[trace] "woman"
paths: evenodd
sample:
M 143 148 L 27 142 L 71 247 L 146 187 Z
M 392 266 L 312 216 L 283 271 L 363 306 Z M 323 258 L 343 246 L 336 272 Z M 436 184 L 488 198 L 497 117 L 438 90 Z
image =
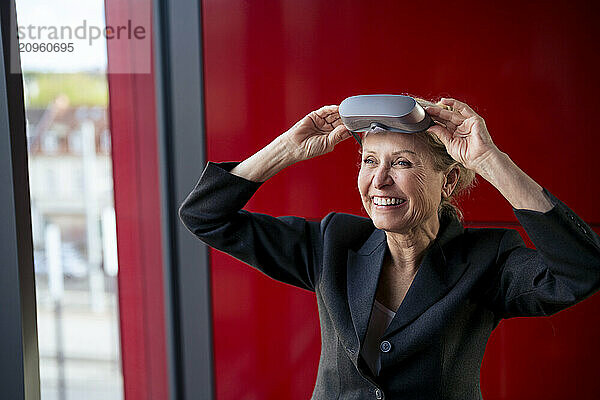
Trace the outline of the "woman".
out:
M 483 119 L 467 105 L 454 99 L 443 99 L 436 105 L 422 103 L 437 124 L 424 133 L 404 134 L 382 131 L 365 133 L 362 142 L 362 161 L 357 184 L 368 218 L 339 213 L 330 213 L 319 223 L 296 217 L 273 217 L 241 209 L 263 182 L 293 163 L 332 151 L 336 144 L 351 136 L 340 120 L 337 106 L 329 106 L 313 111 L 263 149 L 241 163 L 209 163 L 193 191 L 180 207 L 180 217 L 190 231 L 210 246 L 226 252 L 278 280 L 316 292 L 323 344 L 313 399 L 480 399 L 479 371 L 488 337 L 503 317 L 551 315 L 592 295 L 600 286 L 600 238 L 566 206 L 517 167 L 508 156 L 494 145 Z M 512 206 L 517 217 L 538 250 L 527 249 L 517 231 L 504 229 L 463 229 L 453 200 L 459 190 L 469 186 L 475 172 L 494 185 Z

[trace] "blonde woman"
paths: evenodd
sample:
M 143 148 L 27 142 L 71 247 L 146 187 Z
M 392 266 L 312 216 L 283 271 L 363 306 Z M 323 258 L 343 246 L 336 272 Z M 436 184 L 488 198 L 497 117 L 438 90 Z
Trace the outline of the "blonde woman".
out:
M 453 99 L 443 99 L 437 104 L 420 101 L 437 125 L 413 135 L 380 130 L 366 133 L 362 139 L 362 159 L 357 185 L 368 218 L 333 212 L 317 223 L 298 217 L 274 217 L 242 209 L 261 184 L 289 165 L 332 151 L 337 144 L 351 136 L 338 115 L 338 106 L 327 106 L 312 112 L 264 148 L 241 163 L 208 163 L 199 181 L 180 208 L 180 217 L 188 229 L 202 241 L 239 259 L 279 281 L 313 291 L 317 299 L 321 330 L 321 355 L 312 399 L 481 399 L 479 380 L 481 363 L 488 338 L 501 319 L 520 316 L 542 316 L 554 314 L 590 296 L 600 288 L 600 238 L 564 204 L 526 174 L 493 143 L 484 121 L 467 104 Z M 506 199 L 537 249 L 528 249 L 515 229 L 464 229 L 453 198 L 470 185 L 475 174 L 492 183 Z

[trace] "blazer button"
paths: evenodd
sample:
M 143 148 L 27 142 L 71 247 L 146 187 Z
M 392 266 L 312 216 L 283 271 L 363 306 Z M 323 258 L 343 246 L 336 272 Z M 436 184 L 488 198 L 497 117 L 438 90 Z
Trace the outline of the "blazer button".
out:
M 376 399 L 380 400 L 383 399 L 383 393 L 378 387 L 377 389 L 376 387 L 375 392 Z
M 385 353 L 389 352 L 391 349 L 391 345 L 389 341 L 382 341 L 380 345 L 380 350 Z

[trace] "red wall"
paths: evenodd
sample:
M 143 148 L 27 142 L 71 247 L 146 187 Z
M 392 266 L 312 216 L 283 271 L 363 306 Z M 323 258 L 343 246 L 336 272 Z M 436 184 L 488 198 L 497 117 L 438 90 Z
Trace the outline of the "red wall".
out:
M 451 96 L 468 102 L 484 117 L 495 142 L 525 170 L 597 229 L 600 225 L 600 209 L 594 206 L 599 194 L 595 157 L 600 143 L 595 127 L 600 58 L 596 32 L 598 7 L 583 1 L 557 2 L 480 2 L 432 1 L 424 2 L 287 1 L 267 2 L 231 0 L 203 0 L 203 13 L 207 144 L 208 156 L 212 161 L 242 160 L 261 148 L 311 110 L 326 104 L 337 104 L 349 95 L 375 93 L 409 93 L 425 97 Z M 311 293 L 275 282 L 226 255 L 212 251 L 217 399 L 307 399 L 313 390 L 319 357 L 320 337 L 315 298 Z M 490 340 L 482 371 L 482 389 L 485 399 L 530 399 L 597 398 L 598 362 L 600 358 L 600 297 L 596 296 L 551 318 L 517 319 L 503 322 Z M 265 184 L 247 206 L 252 210 L 278 215 L 297 215 L 320 219 L 332 210 L 363 214 L 356 186 L 358 144 L 348 140 L 328 155 L 290 167 Z M 516 223 L 510 205 L 489 185 L 480 179 L 480 184 L 463 206 L 468 224 L 507 226 Z

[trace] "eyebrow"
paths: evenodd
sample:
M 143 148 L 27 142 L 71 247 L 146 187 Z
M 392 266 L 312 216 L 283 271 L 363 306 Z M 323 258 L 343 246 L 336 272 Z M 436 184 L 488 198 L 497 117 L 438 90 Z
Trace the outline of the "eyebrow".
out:
M 404 153 L 409 153 L 414 155 L 418 155 L 416 153 L 410 150 L 400 150 L 392 153 L 392 155 L 396 155 Z M 377 153 L 371 150 L 366 150 L 365 153 L 375 154 Z

